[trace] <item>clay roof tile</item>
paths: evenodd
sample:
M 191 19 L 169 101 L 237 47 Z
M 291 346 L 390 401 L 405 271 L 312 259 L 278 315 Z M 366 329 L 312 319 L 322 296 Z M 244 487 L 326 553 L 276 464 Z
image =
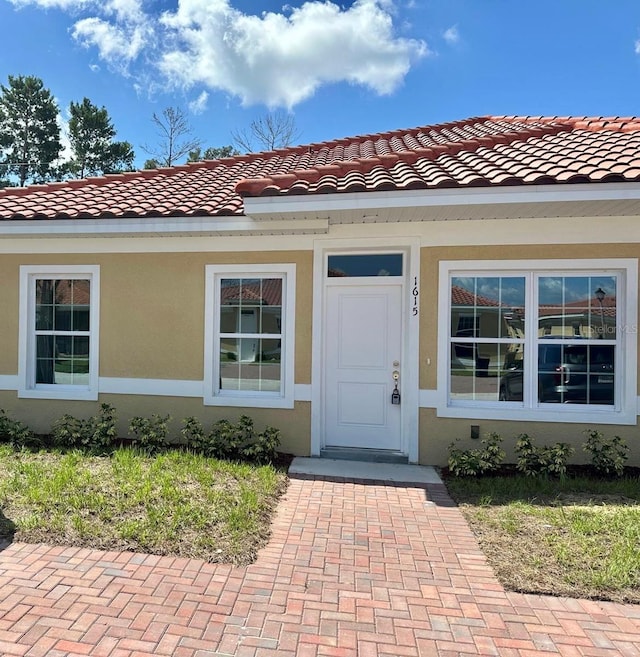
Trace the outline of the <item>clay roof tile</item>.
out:
M 21 219 L 182 216 L 242 214 L 244 196 L 333 193 L 390 189 L 453 187 L 457 186 L 566 183 L 585 181 L 638 180 L 640 168 L 640 117 L 485 116 L 415 128 L 390 131 L 259 153 L 254 153 L 172 167 L 20 188 L 0 189 L 0 220 Z

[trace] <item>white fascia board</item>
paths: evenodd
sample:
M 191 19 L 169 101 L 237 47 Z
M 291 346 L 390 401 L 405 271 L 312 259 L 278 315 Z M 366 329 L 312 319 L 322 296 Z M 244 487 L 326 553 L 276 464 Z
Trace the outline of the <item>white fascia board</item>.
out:
M 246 216 L 239 217 L 177 217 L 167 218 L 161 217 L 145 219 L 120 219 L 116 218 L 102 219 L 28 220 L 13 220 L 0 222 L 0 237 L 8 238 L 43 237 L 86 237 L 137 236 L 208 235 L 253 235 L 326 233 L 328 229 L 328 219 L 307 219 L 261 220 Z
M 640 200 L 640 182 L 622 183 L 599 183 L 514 186 L 407 190 L 286 196 L 275 196 L 252 198 L 244 198 L 245 211 L 248 215 L 323 212 L 346 210 L 362 210 L 392 208 L 508 204 L 590 201 L 625 200 Z

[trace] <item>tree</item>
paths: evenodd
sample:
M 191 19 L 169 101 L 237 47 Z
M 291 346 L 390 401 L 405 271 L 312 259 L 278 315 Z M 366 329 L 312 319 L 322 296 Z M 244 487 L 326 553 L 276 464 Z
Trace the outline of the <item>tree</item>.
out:
M 242 152 L 254 152 L 256 146 L 269 151 L 290 146 L 293 142 L 299 138 L 300 133 L 297 129 L 293 115 L 280 111 L 269 113 L 251 122 L 249 128 L 232 132 L 233 141 Z
M 153 157 L 145 162 L 145 168 L 155 168 L 159 166 L 168 167 L 174 165 L 180 158 L 201 146 L 200 140 L 190 137 L 192 130 L 184 113 L 180 108 L 168 107 L 163 110 L 160 116 L 154 113 L 152 119 L 160 139 L 158 147 L 154 149 L 150 148 L 146 145 L 142 146 L 143 150 Z
M 111 143 L 108 154 L 111 158 L 105 161 L 105 165 L 103 169 L 103 173 L 119 173 L 123 171 L 131 171 L 135 170 L 134 165 L 135 153 L 131 144 L 125 140 Z
M 132 169 L 135 155 L 131 144 L 127 142 L 113 142 L 116 132 L 107 111 L 104 107 L 98 108 L 85 97 L 81 103 L 70 102 L 69 136 L 73 157 L 66 165 L 66 169 L 73 175 L 80 178 L 90 175 L 96 175 L 102 173 L 114 173 Z
M 0 85 L 0 150 L 3 154 L 2 162 L 6 165 L 6 173 L 17 175 L 20 186 L 24 186 L 28 179 L 40 182 L 48 179 L 53 173 L 53 163 L 57 160 L 62 149 L 60 138 L 60 128 L 57 121 L 59 109 L 49 90 L 44 88 L 42 80 L 33 76 L 8 76 L 8 86 Z
M 240 153 L 231 145 L 228 145 L 220 147 L 209 147 L 205 149 L 204 153 L 202 153 L 200 146 L 189 152 L 188 158 L 187 162 L 196 162 L 204 160 L 214 160 L 238 155 Z

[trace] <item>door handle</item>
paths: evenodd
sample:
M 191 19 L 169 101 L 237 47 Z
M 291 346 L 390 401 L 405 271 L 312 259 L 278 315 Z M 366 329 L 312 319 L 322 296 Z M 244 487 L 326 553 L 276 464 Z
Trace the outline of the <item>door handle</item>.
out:
M 392 377 L 394 381 L 394 389 L 391 396 L 391 405 L 399 405 L 401 402 L 401 398 L 400 393 L 398 389 L 398 384 L 400 373 L 398 370 L 393 370 Z

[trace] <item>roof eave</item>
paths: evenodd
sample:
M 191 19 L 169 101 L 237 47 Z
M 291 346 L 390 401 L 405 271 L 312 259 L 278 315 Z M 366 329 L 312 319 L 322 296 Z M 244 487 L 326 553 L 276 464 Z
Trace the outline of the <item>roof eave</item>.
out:
M 250 216 L 244 215 L 236 217 L 153 217 L 141 219 L 133 218 L 43 220 L 15 220 L 0 222 L 0 238 L 44 238 L 131 237 L 213 236 L 311 234 L 328 232 L 328 221 L 323 219 L 301 220 L 293 218 L 275 219 L 254 218 Z
M 638 201 L 640 215 L 640 182 L 617 182 L 613 183 L 585 183 L 488 187 L 398 190 L 324 194 L 320 195 L 284 195 L 243 198 L 246 214 L 255 217 L 267 217 L 308 216 L 318 213 L 329 216 L 332 211 L 337 212 L 351 211 L 364 212 L 368 210 L 462 206 L 480 205 L 562 203 L 612 201 Z

